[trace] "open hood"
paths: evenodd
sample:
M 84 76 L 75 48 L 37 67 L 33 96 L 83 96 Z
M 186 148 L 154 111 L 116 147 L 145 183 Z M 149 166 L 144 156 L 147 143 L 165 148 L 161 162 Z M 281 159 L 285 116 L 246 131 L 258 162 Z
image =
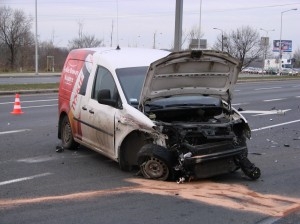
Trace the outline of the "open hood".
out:
M 171 53 L 171 54 L 152 63 L 149 68 L 142 90 L 139 106 L 144 105 L 146 101 L 151 101 L 152 99 L 161 98 L 177 95 L 186 95 L 195 94 L 219 96 L 225 101 L 229 102 L 231 98 L 233 88 L 238 78 L 240 63 L 237 59 L 224 52 L 209 50 L 194 50 L 190 51 L 184 51 Z

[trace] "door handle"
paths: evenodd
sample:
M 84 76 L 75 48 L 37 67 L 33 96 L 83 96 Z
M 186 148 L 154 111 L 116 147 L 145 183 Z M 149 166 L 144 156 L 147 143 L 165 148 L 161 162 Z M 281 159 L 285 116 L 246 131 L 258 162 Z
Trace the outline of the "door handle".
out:
M 87 110 L 87 108 L 88 107 L 84 106 L 83 105 L 82 110 Z
M 91 108 L 89 111 L 89 113 L 94 114 L 94 112 Z

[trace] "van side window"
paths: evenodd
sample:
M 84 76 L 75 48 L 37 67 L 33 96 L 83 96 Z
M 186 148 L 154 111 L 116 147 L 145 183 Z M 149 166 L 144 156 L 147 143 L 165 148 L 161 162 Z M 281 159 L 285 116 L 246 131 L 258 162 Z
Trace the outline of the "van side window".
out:
M 84 95 L 86 94 L 87 83 L 90 75 L 90 70 L 87 68 L 92 66 L 91 63 L 92 62 L 85 61 L 85 63 L 82 69 L 82 72 L 84 76 L 84 78 L 82 82 L 82 85 L 80 89 L 79 94 Z
M 94 82 L 92 94 L 91 98 L 94 99 L 96 99 L 99 91 L 102 90 L 107 89 L 105 90 L 110 90 L 110 99 L 114 99 L 114 98 L 118 97 L 118 92 L 113 78 L 111 73 L 105 68 L 101 66 L 99 66 L 97 70 Z

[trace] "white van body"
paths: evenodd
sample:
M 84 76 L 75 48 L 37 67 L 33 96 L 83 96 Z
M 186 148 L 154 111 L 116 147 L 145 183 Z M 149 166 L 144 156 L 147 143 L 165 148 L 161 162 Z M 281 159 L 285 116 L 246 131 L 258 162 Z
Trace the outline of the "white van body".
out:
M 163 50 L 130 48 L 93 48 L 73 50 L 69 53 L 62 72 L 59 90 L 59 106 L 58 136 L 62 141 L 62 148 L 74 148 L 78 143 L 98 152 L 118 162 L 121 169 L 128 170 L 137 165 L 141 167 L 144 177 L 163 180 L 172 178 L 176 175 L 194 175 L 201 178 L 235 170 L 239 168 L 251 170 L 249 175 L 253 180 L 258 178 L 257 168 L 247 160 L 247 148 L 245 139 L 250 137 L 250 129 L 246 120 L 238 111 L 231 107 L 232 92 L 239 73 L 239 61 L 226 53 L 215 51 L 192 51 L 171 53 Z M 200 173 L 203 166 L 207 166 L 209 171 Z
M 68 114 L 75 141 L 103 154 L 118 162 L 118 150 L 125 137 L 131 132 L 137 128 L 136 123 L 142 124 L 146 127 L 150 127 L 154 126 L 153 122 L 142 113 L 130 105 L 128 105 L 121 87 L 116 76 L 116 69 L 120 68 L 149 66 L 152 62 L 170 54 L 168 51 L 132 48 L 118 50 L 110 48 L 99 48 L 95 49 L 83 49 L 73 50 L 69 56 L 64 67 L 60 84 L 59 99 L 60 117 L 62 113 Z M 121 101 L 123 102 L 121 110 L 115 108 L 107 105 L 99 104 L 96 100 L 91 98 L 91 94 L 96 72 L 99 66 L 106 68 L 111 74 L 119 91 Z M 86 94 L 84 95 L 78 92 L 83 83 L 82 79 L 87 79 L 86 84 Z M 64 92 L 65 87 L 71 87 L 68 95 Z M 86 77 L 83 74 L 85 67 L 88 71 Z M 134 119 L 136 122 L 130 122 L 130 119 Z M 141 55 L 147 55 L 142 58 Z M 140 99 L 134 99 L 136 102 Z M 138 128 L 142 130 L 143 126 Z M 129 113 L 132 117 L 128 117 Z

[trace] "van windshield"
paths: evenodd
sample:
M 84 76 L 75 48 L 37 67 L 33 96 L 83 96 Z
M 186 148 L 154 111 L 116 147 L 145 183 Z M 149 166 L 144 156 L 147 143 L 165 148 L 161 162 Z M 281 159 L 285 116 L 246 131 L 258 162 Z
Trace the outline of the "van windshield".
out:
M 146 74 L 147 74 L 148 66 L 144 66 L 146 67 L 134 67 L 126 68 L 116 69 L 116 73 L 120 82 L 122 88 L 128 103 L 132 105 L 137 105 L 139 100 L 142 88 Z

